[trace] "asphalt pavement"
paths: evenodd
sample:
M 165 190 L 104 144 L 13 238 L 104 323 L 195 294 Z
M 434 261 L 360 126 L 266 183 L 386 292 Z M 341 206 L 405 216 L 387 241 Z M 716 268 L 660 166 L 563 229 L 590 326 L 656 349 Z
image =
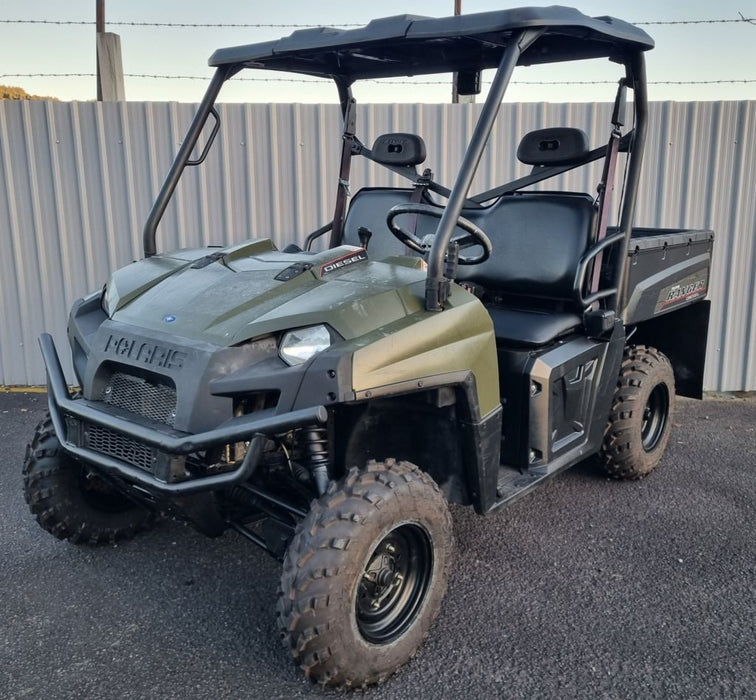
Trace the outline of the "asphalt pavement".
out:
M 446 601 L 429 639 L 416 658 L 382 686 L 352 695 L 372 700 L 388 698 L 756 698 L 756 401 L 729 398 L 702 402 L 679 400 L 673 436 L 662 464 L 650 477 L 636 483 L 606 480 L 591 462 L 582 463 L 491 518 L 481 518 L 469 509 L 453 507 L 458 552 Z M 280 565 L 232 532 L 212 541 L 179 523 L 168 522 L 124 545 L 93 549 L 58 541 L 40 528 L 28 511 L 21 492 L 21 464 L 26 443 L 45 410 L 44 394 L 0 394 L 0 504 L 3 516 L 0 520 L 0 698 L 281 698 L 334 697 L 338 693 L 320 690 L 304 678 L 279 641 L 274 612 Z

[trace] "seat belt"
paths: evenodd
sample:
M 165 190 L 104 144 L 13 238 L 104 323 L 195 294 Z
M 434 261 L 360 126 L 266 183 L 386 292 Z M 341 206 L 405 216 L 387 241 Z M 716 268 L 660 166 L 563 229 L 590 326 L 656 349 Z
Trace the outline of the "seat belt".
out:
M 349 184 L 353 146 L 355 142 L 356 120 L 356 101 L 351 97 L 347 103 L 344 116 L 343 141 L 336 201 L 329 245 L 330 249 L 342 244 L 343 228 L 346 212 L 347 201 L 350 194 L 349 189 Z
M 389 164 L 381 161 L 374 158 L 371 150 L 359 141 L 356 135 L 353 140 L 353 155 L 361 155 L 369 160 L 373 161 L 405 178 L 409 179 L 413 184 L 417 184 L 425 175 L 425 170 L 422 175 L 418 174 L 416 167 L 410 166 L 401 166 Z M 431 177 L 426 185 L 426 189 L 448 199 L 451 194 L 451 190 L 433 181 L 431 173 Z M 468 198 L 464 201 L 466 207 L 481 209 L 483 208 L 482 204 L 475 198 Z M 601 156 L 597 154 L 596 159 Z
M 608 218 L 613 192 L 617 157 L 619 148 L 620 132 L 616 128 L 611 135 L 607 150 L 602 179 L 598 186 L 598 206 L 596 244 L 606 237 Z M 603 251 L 597 254 L 594 260 L 590 290 L 592 294 L 599 290 Z
M 606 237 L 608 219 L 615 183 L 615 174 L 621 138 L 620 128 L 624 125 L 624 116 L 626 109 L 626 85 L 624 79 L 620 81 L 611 121 L 613 128 L 606 150 L 606 156 L 601 180 L 597 188 L 598 211 L 597 216 L 597 231 L 594 243 L 598 243 Z M 599 290 L 601 273 L 604 251 L 600 251 L 594 259 L 590 290 L 592 294 Z

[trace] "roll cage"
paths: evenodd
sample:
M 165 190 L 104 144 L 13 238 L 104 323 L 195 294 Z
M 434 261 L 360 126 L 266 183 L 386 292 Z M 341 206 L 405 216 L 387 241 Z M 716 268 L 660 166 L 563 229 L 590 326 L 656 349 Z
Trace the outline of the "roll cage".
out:
M 375 20 L 358 29 L 344 30 L 321 28 L 299 30 L 280 40 L 216 50 L 208 62 L 216 71 L 145 223 L 143 238 L 145 258 L 156 254 L 156 229 L 185 166 L 203 162 L 221 123 L 214 105 L 223 83 L 245 68 L 291 72 L 333 80 L 337 86 L 343 119 L 343 143 L 333 220 L 308 236 L 308 241 L 329 231 L 331 247 L 341 244 L 346 211 L 351 160 L 354 155 L 372 155 L 355 135 L 356 103 L 350 87 L 358 80 L 455 72 L 467 77 L 471 85 L 478 85 L 481 70 L 495 67 L 496 72 L 451 190 L 430 180 L 426 187 L 448 199 L 428 257 L 425 303 L 428 311 L 442 311 L 452 281 L 444 258 L 463 207 L 475 206 L 582 165 L 620 151 L 628 153 L 626 178 L 617 231 L 598 241 L 588 256 L 591 261 L 610 247 L 616 249 L 602 289 L 584 300 L 614 312 L 624 307 L 624 263 L 629 242 L 647 128 L 647 100 L 644 52 L 654 47 L 653 41 L 643 30 L 613 17 L 589 17 L 572 8 L 557 7 L 523 8 L 440 18 L 427 18 L 406 15 Z M 515 66 L 604 57 L 625 67 L 612 118 L 614 129 L 609 145 L 591 151 L 578 163 L 536 167 L 531 174 L 471 197 L 469 190 Z M 626 89 L 633 89 L 634 127 L 626 135 L 619 137 Z M 210 115 L 216 121 L 201 155 L 192 161 L 191 155 Z M 416 183 L 422 176 L 414 167 L 385 165 Z M 603 183 L 610 174 L 605 165 Z

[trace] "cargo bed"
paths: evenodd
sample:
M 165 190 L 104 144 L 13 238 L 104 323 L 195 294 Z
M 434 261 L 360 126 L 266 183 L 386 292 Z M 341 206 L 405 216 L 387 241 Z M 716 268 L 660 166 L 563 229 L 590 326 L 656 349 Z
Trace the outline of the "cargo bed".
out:
M 629 296 L 623 315 L 626 325 L 636 324 L 686 306 L 706 296 L 708 289 L 714 233 L 709 230 L 634 228 L 628 251 L 626 283 Z

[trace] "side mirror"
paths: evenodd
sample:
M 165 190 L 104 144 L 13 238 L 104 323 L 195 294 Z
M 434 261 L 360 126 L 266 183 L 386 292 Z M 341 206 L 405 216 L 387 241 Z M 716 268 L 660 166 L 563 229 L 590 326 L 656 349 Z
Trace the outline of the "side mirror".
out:
M 478 95 L 481 91 L 481 71 L 459 71 L 457 75 L 456 83 L 457 87 L 457 94 L 462 95 Z

